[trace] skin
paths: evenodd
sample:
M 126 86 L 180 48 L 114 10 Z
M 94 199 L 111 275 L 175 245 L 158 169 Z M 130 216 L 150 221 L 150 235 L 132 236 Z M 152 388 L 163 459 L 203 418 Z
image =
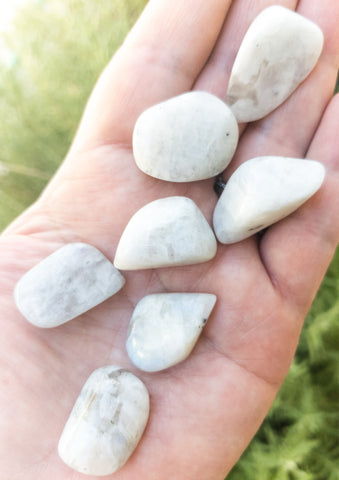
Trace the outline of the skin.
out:
M 130 217 L 143 205 L 157 198 L 173 195 L 187 195 L 195 201 L 210 222 L 217 198 L 213 190 L 213 179 L 189 184 L 171 184 L 148 177 L 135 167 L 131 146 L 133 126 L 139 114 L 152 104 L 191 89 L 204 89 L 224 98 L 233 61 L 242 38 L 251 21 L 263 8 L 277 2 L 241 0 L 233 2 L 226 0 L 151 0 L 142 16 L 100 78 L 88 103 L 76 137 L 62 166 L 38 201 L 6 230 L 0 239 L 0 309 L 1 313 L 0 362 L 0 471 L 2 480 L 76 480 L 84 477 L 66 467 L 58 457 L 56 447 L 65 422 L 83 384 L 94 369 L 103 365 L 118 364 L 137 374 L 146 383 L 151 395 L 151 415 L 144 437 L 128 463 L 113 477 L 117 480 L 168 480 L 221 480 L 237 461 L 262 422 L 287 372 L 294 355 L 303 321 L 334 253 L 339 237 L 339 157 L 337 145 L 339 97 L 332 98 L 339 62 L 339 3 L 335 0 L 288 0 L 278 2 L 316 21 L 325 34 L 324 50 L 317 67 L 285 104 L 263 120 L 241 128 L 242 136 L 236 155 L 226 176 L 245 159 L 266 154 L 313 158 L 323 162 L 327 170 L 326 180 L 320 191 L 293 215 L 269 228 L 261 238 L 254 237 L 230 246 L 219 245 L 215 259 L 204 264 L 181 268 L 126 272 L 126 287 L 114 297 L 72 322 L 51 330 L 38 329 L 26 322 L 15 307 L 12 294 L 15 283 L 30 268 L 65 243 L 81 241 L 94 245 L 112 260 L 121 234 Z M 183 363 L 163 372 L 148 374 L 137 372 L 128 359 L 124 346 L 128 323 L 134 306 L 146 294 L 170 291 L 214 292 L 218 298 L 217 304 L 191 357 Z

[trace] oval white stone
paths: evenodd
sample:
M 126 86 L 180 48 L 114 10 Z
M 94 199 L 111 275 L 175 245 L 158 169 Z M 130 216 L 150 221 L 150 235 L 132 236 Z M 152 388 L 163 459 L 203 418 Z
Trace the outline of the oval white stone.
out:
M 183 94 L 151 107 L 142 113 L 135 125 L 133 136 L 133 148 L 136 164 L 145 173 L 156 178 L 174 182 L 189 182 L 213 177 L 223 171 L 231 160 L 236 148 L 238 140 L 238 127 L 237 122 L 230 108 L 222 101 L 210 93 L 198 91 Z
M 267 156 L 254 158 L 242 164 L 231 176 L 215 208 L 213 222 L 215 234 L 221 243 L 233 243 L 246 238 L 290 214 L 314 194 L 320 187 L 324 179 L 325 173 L 324 165 L 316 161 L 284 157 Z
M 99 476 L 112 474 L 124 465 L 136 447 L 146 426 L 149 414 L 149 396 L 145 385 L 135 376 L 129 372 L 117 366 L 107 366 L 95 370 L 85 384 L 78 398 L 62 433 L 58 447 L 58 451 L 61 458 L 68 466 L 80 473 Z
M 122 235 L 118 245 L 114 262 L 116 267 L 123 270 L 132 270 L 153 268 L 169 266 L 188 265 L 207 261 L 215 256 L 217 247 L 216 239 L 211 228 L 202 213 L 190 198 L 175 196 L 156 200 L 146 205 L 136 212 L 127 225 Z
M 321 53 L 323 45 L 323 33 L 317 25 L 293 11 L 281 6 L 271 6 L 262 11 L 251 24 L 243 40 L 234 63 L 229 82 L 226 101 L 230 106 L 238 122 L 247 122 L 260 119 L 274 110 L 291 94 L 313 69 Z
M 150 372 L 160 371 L 176 364 L 188 357 L 197 341 L 202 330 L 216 302 L 216 296 L 212 294 L 192 293 L 162 293 L 145 296 L 137 305 L 131 319 L 126 346 L 129 357 L 139 369 Z
M 108 259 L 98 250 L 93 246 L 82 243 L 70 243 L 59 249 L 36 265 L 23 276 L 16 285 L 14 293 L 16 305 L 24 317 L 35 326 L 46 328 L 58 326 L 84 313 L 113 295 L 122 288 L 125 282 L 124 278 Z

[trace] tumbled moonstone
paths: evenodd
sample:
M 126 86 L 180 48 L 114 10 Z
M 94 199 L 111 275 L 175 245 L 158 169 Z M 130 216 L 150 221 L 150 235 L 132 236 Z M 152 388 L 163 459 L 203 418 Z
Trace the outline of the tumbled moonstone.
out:
M 231 176 L 215 208 L 213 220 L 214 230 L 218 239 L 222 243 L 233 243 L 246 238 L 290 214 L 314 194 L 320 187 L 324 179 L 325 173 L 324 166 L 317 161 L 284 157 L 267 156 L 254 158 L 242 164 Z
M 61 458 L 69 467 L 81 473 L 100 476 L 112 474 L 124 465 L 136 447 L 146 426 L 149 414 L 149 396 L 145 385 L 135 376 L 129 372 L 117 366 L 106 366 L 94 371 L 85 384 L 76 402 L 62 433 L 58 447 L 58 451 Z
M 117 268 L 124 270 L 132 270 L 193 264 L 207 261 L 215 256 L 217 245 L 213 232 L 202 213 L 190 198 L 175 196 L 156 200 L 146 205 L 136 212 L 127 225 L 122 235 L 117 248 L 114 264 Z
M 260 119 L 274 110 L 291 94 L 313 69 L 320 55 L 323 45 L 323 33 L 317 25 L 293 11 L 281 6 L 271 6 L 262 11 L 251 24 L 244 38 L 239 50 L 232 70 L 227 93 L 226 102 L 230 105 L 235 116 L 239 122 L 246 122 Z
M 32 268 L 20 279 L 15 288 L 14 295 L 17 307 L 25 318 L 35 326 L 47 328 L 60 325 L 84 313 L 113 295 L 122 288 L 125 282 L 124 278 L 108 259 L 98 250 L 94 247 L 83 243 L 70 243 L 59 249 Z
M 138 368 L 145 371 L 152 372 L 165 369 L 182 361 L 190 354 L 216 302 L 216 296 L 212 294 L 194 293 L 161 293 L 146 296 L 138 303 L 131 318 L 126 346 L 129 357 Z
M 237 122 L 230 108 L 222 101 L 210 93 L 199 91 L 185 93 L 151 107 L 142 113 L 135 125 L 133 136 L 133 148 L 136 164 L 145 173 L 156 178 L 174 182 L 186 182 L 204 179 L 212 177 L 223 171 L 231 160 L 236 148 L 238 140 L 238 127 Z

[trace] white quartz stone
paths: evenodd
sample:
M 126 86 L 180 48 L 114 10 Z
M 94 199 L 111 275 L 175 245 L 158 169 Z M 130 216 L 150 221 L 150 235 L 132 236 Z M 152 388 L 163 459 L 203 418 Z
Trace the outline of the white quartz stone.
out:
M 323 33 L 317 25 L 293 11 L 281 6 L 271 6 L 262 11 L 251 24 L 244 38 L 237 55 L 232 71 L 228 88 L 226 101 L 231 107 L 238 122 L 246 122 L 260 119 L 274 110 L 288 97 L 309 74 L 315 66 L 323 47 Z
M 231 160 L 236 148 L 238 140 L 238 127 L 237 122 L 230 108 L 222 101 L 210 93 L 198 91 L 183 94 L 151 107 L 142 113 L 135 125 L 133 136 L 133 149 L 137 166 L 148 175 L 161 179 L 174 182 L 186 182 L 204 179 L 215 176 L 224 170 Z
M 217 245 L 213 232 L 202 213 L 190 198 L 175 196 L 156 200 L 146 205 L 136 212 L 130 220 L 123 233 L 118 245 L 114 262 L 116 267 L 123 270 L 133 270 L 182 265 L 186 265 L 204 262 L 209 260 L 215 256 Z
M 267 156 L 254 158 L 242 164 L 231 176 L 215 208 L 213 222 L 216 235 L 219 241 L 223 243 L 233 243 L 246 238 L 290 214 L 306 201 L 320 188 L 325 176 L 325 170 L 322 164 L 316 161 L 284 157 Z
M 212 294 L 194 293 L 161 293 L 146 296 L 137 304 L 131 319 L 126 345 L 128 354 L 131 360 L 139 369 L 150 372 L 163 370 L 184 360 L 191 352 L 216 302 L 216 296 Z
M 144 431 L 149 415 L 149 396 L 145 385 L 135 376 L 129 372 L 117 366 L 107 366 L 95 370 L 85 384 L 78 398 L 62 433 L 58 447 L 58 451 L 61 458 L 67 465 L 78 472 L 90 475 L 102 476 L 112 474 L 124 465 L 135 449 Z
M 123 287 L 125 281 L 122 275 L 104 255 L 94 247 L 83 243 L 70 243 L 61 248 L 36 265 L 23 276 L 16 285 L 14 294 L 17 307 L 25 318 L 35 326 L 48 328 L 60 325 L 80 315 L 112 296 Z

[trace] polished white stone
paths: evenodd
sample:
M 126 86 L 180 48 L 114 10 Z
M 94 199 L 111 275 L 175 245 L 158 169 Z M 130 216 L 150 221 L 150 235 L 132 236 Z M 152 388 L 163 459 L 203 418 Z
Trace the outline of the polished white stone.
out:
M 47 328 L 60 325 L 84 313 L 113 295 L 123 287 L 125 281 L 122 275 L 102 253 L 94 247 L 83 243 L 70 243 L 59 249 L 36 265 L 23 276 L 16 285 L 14 293 L 16 305 L 24 317 L 35 326 Z
M 80 473 L 99 476 L 112 474 L 124 465 L 135 449 L 144 431 L 149 415 L 149 396 L 145 385 L 135 376 L 129 372 L 117 366 L 107 366 L 95 370 L 85 384 L 76 402 L 62 433 L 58 447 L 58 451 L 61 458 L 68 466 Z
M 160 371 L 176 364 L 186 359 L 193 349 L 206 322 L 216 302 L 216 296 L 212 294 L 194 293 L 161 293 L 145 296 L 137 305 L 131 318 L 126 346 L 129 357 L 139 369 L 150 372 Z
M 208 261 L 215 256 L 217 245 L 213 232 L 202 213 L 190 198 L 175 196 L 156 200 L 146 205 L 136 212 L 127 225 L 122 235 L 117 248 L 114 264 L 117 268 L 124 270 L 135 270 L 170 266 L 187 265 Z
M 193 91 L 175 97 L 151 107 L 142 113 L 135 125 L 133 136 L 133 148 L 136 164 L 145 173 L 156 178 L 174 182 L 189 182 L 213 177 L 223 171 L 231 160 L 236 148 L 238 140 L 238 127 L 237 122 L 230 108 L 222 101 L 210 93 L 199 91 Z
M 319 27 L 314 23 L 297 13 L 281 6 L 271 6 L 262 11 L 256 18 L 250 26 L 239 49 L 232 71 L 228 87 L 226 102 L 230 105 L 235 116 L 239 122 L 247 122 L 257 120 L 267 115 L 284 102 L 287 98 L 309 74 L 316 64 L 323 48 L 323 34 Z
M 221 243 L 233 243 L 246 238 L 290 214 L 306 201 L 320 188 L 325 176 L 325 170 L 323 165 L 317 161 L 284 157 L 267 156 L 254 158 L 242 164 L 231 176 L 215 208 L 213 222 L 215 234 Z

